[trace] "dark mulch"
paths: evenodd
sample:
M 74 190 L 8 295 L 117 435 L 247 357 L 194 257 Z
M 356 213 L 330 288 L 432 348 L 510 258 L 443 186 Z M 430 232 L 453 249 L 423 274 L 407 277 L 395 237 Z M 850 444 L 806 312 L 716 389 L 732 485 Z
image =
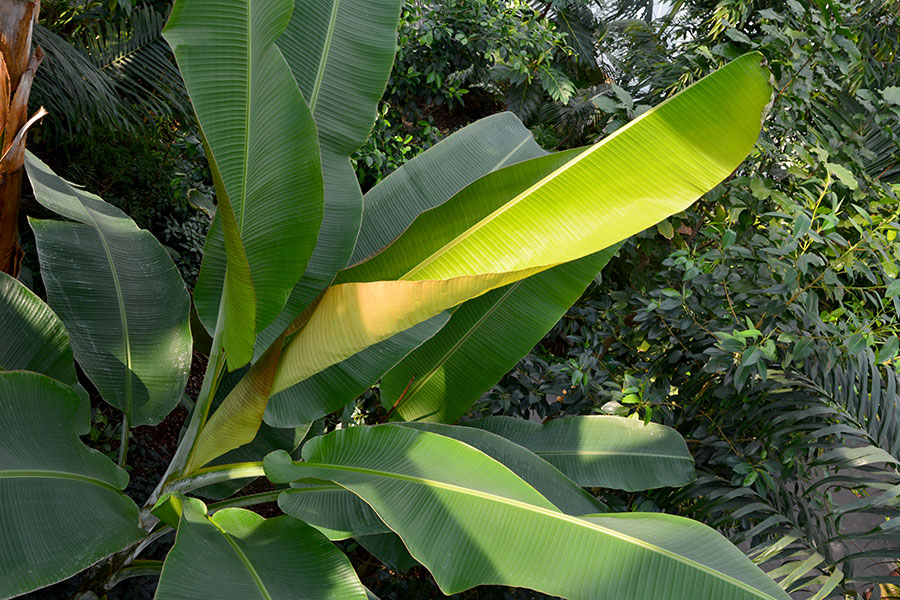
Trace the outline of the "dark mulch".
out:
M 189 378 L 185 392 L 194 400 L 199 396 L 208 362 L 208 358 L 204 355 L 195 351 L 192 357 L 192 363 Z
M 189 412 L 179 404 L 158 426 L 139 426 L 132 431 L 129 446 L 128 469 L 130 476 L 129 484 L 125 491 L 137 502 L 141 503 L 149 497 L 175 453 L 184 423 Z
M 554 597 L 530 590 L 497 586 L 483 586 L 447 597 L 440 589 L 427 569 L 420 564 L 404 572 L 396 572 L 382 564 L 379 560 L 354 541 L 350 541 L 337 543 L 347 555 L 364 585 L 382 600 L 403 600 L 431 598 L 450 598 L 454 600 L 556 600 Z

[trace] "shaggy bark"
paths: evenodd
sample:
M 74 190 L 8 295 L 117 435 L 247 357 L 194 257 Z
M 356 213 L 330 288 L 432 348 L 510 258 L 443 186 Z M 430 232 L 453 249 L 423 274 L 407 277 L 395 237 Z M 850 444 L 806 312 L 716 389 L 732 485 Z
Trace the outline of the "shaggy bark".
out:
M 39 47 L 32 51 L 32 31 L 39 14 L 40 0 L 0 0 L 0 129 L 2 133 L 2 154 L 0 158 L 0 269 L 15 276 L 18 272 L 22 256 L 17 227 L 20 203 L 26 132 L 31 125 L 46 113 L 42 108 L 32 118 L 28 118 L 28 101 L 36 70 L 43 58 L 43 52 Z

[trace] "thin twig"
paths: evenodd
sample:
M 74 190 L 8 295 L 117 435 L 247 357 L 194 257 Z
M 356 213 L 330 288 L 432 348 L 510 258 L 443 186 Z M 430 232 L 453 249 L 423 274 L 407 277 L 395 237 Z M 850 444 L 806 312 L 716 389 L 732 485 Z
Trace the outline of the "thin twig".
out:
M 381 421 L 383 423 L 388 421 L 395 411 L 400 405 L 403 400 L 407 394 L 416 377 L 414 374 L 409 381 L 406 387 L 395 402 L 391 408 Z

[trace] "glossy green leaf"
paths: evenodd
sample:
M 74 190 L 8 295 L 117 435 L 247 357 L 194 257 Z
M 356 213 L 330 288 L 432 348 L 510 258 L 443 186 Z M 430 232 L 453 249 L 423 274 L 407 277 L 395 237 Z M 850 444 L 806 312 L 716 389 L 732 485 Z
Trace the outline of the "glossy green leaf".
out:
M 216 185 L 218 208 L 211 237 L 222 231 L 228 261 L 223 288 L 217 284 L 215 264 L 221 266 L 221 253 L 212 237 L 208 238 L 210 263 L 203 266 L 196 292 L 198 312 L 205 322 L 216 321 L 208 312 L 221 294 L 225 315 L 224 345 L 230 370 L 241 367 L 252 359 L 255 335 L 275 319 L 304 270 L 315 245 L 322 216 L 323 188 L 317 135 L 312 115 L 276 42 L 289 23 L 293 8 L 292 0 L 178 0 L 163 34 L 173 49 L 207 144 L 208 156 Z
M 99 198 L 67 183 L 33 155 L 27 155 L 26 166 L 36 199 L 45 207 L 76 222 L 30 220 L 37 242 L 42 275 L 50 304 L 66 326 L 75 358 L 106 401 L 124 412 L 133 426 L 159 423 L 177 404 L 186 385 L 191 359 L 192 343 L 189 324 L 190 299 L 172 259 L 150 232 L 138 228 L 128 216 Z
M 558 508 L 567 514 L 580 515 L 607 511 L 606 507 L 579 487 L 553 466 L 532 453 L 500 436 L 478 429 L 426 423 L 403 423 L 398 426 L 431 432 L 461 441 L 481 451 L 506 466 L 541 493 Z M 389 531 L 369 505 L 347 490 L 333 484 L 310 483 L 292 485 L 292 489 L 281 493 L 278 504 L 284 512 L 318 527 L 332 539 L 375 535 Z
M 168 495 L 155 510 L 160 516 L 170 520 L 177 515 L 175 544 L 166 557 L 155 598 L 159 600 L 292 600 L 300 598 L 366 599 L 366 594 L 348 559 L 323 536 L 310 526 L 288 516 L 265 519 L 253 512 L 238 508 L 225 508 L 208 517 L 205 504 L 196 499 Z
M 502 113 L 481 120 L 460 130 L 403 166 L 366 194 L 362 227 L 354 256 L 374 252 L 402 231 L 423 210 L 431 208 L 445 201 L 475 179 L 505 165 L 546 154 L 535 142 L 532 133 L 511 113 Z M 370 387 L 403 357 L 437 332 L 447 317 L 439 315 L 430 320 L 376 344 L 270 398 L 265 417 L 269 424 L 285 426 L 313 419 L 338 409 Z
M 455 310 L 447 326 L 414 351 L 386 375 L 381 385 L 381 401 L 388 410 L 393 407 L 398 419 L 452 422 L 464 414 L 475 400 L 534 346 L 580 295 L 615 251 L 605 250 L 598 254 L 551 270 L 470 300 Z M 367 193 L 363 225 L 354 258 L 361 258 L 374 253 L 399 234 L 423 211 L 440 205 L 476 179 L 505 166 L 548 154 L 536 144 L 530 131 L 511 113 L 500 113 L 470 124 L 404 165 Z M 532 163 L 521 175 L 523 188 L 535 183 L 581 151 L 574 151 Z M 495 343 L 502 337 L 504 344 Z
M 58 316 L 36 295 L 19 281 L 4 273 L 0 273 L 0 371 L 24 370 L 44 374 L 76 389 L 81 399 L 76 419 L 76 432 L 80 435 L 87 433 L 90 427 L 90 399 L 78 383 L 68 334 Z
M 83 445 L 77 437 L 74 422 L 79 399 L 70 388 L 49 377 L 29 372 L 0 373 L 0 495 L 0 598 L 6 599 L 62 580 L 142 538 L 137 505 L 121 492 L 128 482 L 128 475 L 100 453 Z
M 69 337 L 62 323 L 53 311 L 23 284 L 7 274 L 0 272 L 0 371 L 26 370 L 44 374 L 71 386 L 77 383 L 72 353 L 69 343 Z
M 396 50 L 396 30 L 402 4 L 400 0 L 295 0 L 294 14 L 285 32 L 277 41 L 315 117 L 323 151 L 330 151 L 348 157 L 364 143 L 376 118 L 376 110 L 388 81 Z M 363 63 L 366 69 L 358 68 Z
M 663 487 L 676 487 L 685 485 L 694 480 L 694 461 L 681 435 L 671 428 L 654 423 L 645 424 L 639 420 L 613 416 L 581 416 L 552 420 L 542 424 L 509 417 L 492 417 L 464 423 L 464 425 L 484 429 L 510 440 L 547 460 L 580 485 L 587 487 L 601 487 L 634 491 Z
M 788 598 L 784 591 L 720 534 L 700 523 L 669 515 L 634 513 L 577 517 L 564 514 L 504 466 L 464 443 L 438 435 L 395 426 L 344 429 L 310 441 L 303 449 L 304 462 L 293 463 L 287 453 L 274 453 L 265 459 L 266 476 L 279 483 L 310 477 L 337 482 L 367 501 L 388 526 L 401 537 L 414 558 L 430 569 L 444 593 L 451 594 L 482 584 L 521 586 L 575 600 L 592 598 L 645 599 L 715 598 L 719 600 Z M 665 577 L 647 575 L 665 572 Z
M 769 75 L 757 53 L 736 60 L 653 109 L 567 162 L 526 190 L 520 187 L 523 162 L 497 171 L 475 182 L 449 201 L 419 216 L 397 240 L 372 258 L 340 273 L 332 286 L 325 292 L 308 322 L 285 347 L 272 390 L 281 391 L 371 345 L 459 303 L 561 264 L 598 252 L 683 209 L 730 174 L 750 151 L 759 133 L 761 119 L 771 96 Z
M 329 284 L 338 270 L 346 266 L 358 234 L 362 211 L 362 195 L 349 158 L 365 141 L 375 120 L 377 105 L 384 91 L 396 50 L 396 30 L 401 2 L 396 0 L 296 0 L 291 20 L 277 42 L 310 108 L 318 130 L 324 186 L 324 213 L 316 247 L 301 279 L 293 289 L 281 313 L 257 338 L 255 356 L 259 357 L 301 311 Z M 218 281 L 218 291 L 224 276 L 224 242 L 220 232 L 210 238 L 212 256 L 205 265 L 207 279 Z M 207 299 L 204 322 L 209 330 L 214 326 L 218 305 L 216 301 Z M 365 70 L 354 67 L 360 64 L 366 64 Z

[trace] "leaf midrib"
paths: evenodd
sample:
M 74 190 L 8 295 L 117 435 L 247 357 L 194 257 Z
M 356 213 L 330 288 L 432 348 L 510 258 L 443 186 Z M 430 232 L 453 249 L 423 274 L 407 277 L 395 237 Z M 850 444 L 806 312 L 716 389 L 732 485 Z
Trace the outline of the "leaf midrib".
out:
M 505 166 L 508 161 L 533 137 L 529 134 L 524 136 L 521 142 L 518 144 L 510 151 L 488 172 L 492 173 Z
M 561 450 L 557 451 L 551 450 L 548 451 L 529 449 L 537 455 L 556 456 L 615 456 L 636 457 L 663 458 L 677 460 L 681 460 L 689 462 L 693 462 L 692 458 L 670 454 L 641 452 L 606 451 L 600 450 L 588 450 L 580 451 Z
M 765 600 L 777 600 L 771 596 L 739 580 L 712 568 L 645 541 L 579 518 L 524 502 L 482 491 L 447 483 L 409 475 L 351 466 L 301 462 L 293 463 L 295 467 L 328 469 L 368 475 L 404 481 L 445 490 L 451 492 L 476 497 L 540 514 L 546 517 L 566 521 L 574 525 L 587 528 L 659 554 L 720 579 Z M 382 517 L 376 507 L 371 505 L 381 519 Z M 357 494 L 362 500 L 367 501 L 361 495 Z
M 579 154 L 522 192 L 458 235 L 418 264 L 398 279 L 403 280 L 410 280 L 427 267 L 448 252 L 489 225 L 504 213 L 518 205 L 523 200 L 527 198 L 574 166 L 606 145 L 606 142 L 628 127 L 626 125 L 583 153 Z
M 0 470 L 0 479 L 27 478 L 61 479 L 66 480 L 70 480 L 88 483 L 111 490 L 117 493 L 122 493 L 119 488 L 105 481 L 90 476 L 62 471 L 34 469 L 24 470 Z
M 215 526 L 222 534 L 226 541 L 238 557 L 246 569 L 254 583 L 257 587 L 264 600 L 273 600 L 261 578 L 250 560 L 228 532 L 214 521 L 210 519 L 209 522 Z
M 132 360 L 131 343 L 125 307 L 124 297 L 114 261 L 110 249 L 103 231 L 96 219 L 93 212 L 82 200 L 79 194 L 73 193 L 92 222 L 102 244 L 109 266 L 111 275 L 114 283 L 124 343 L 125 359 L 125 407 L 123 411 L 127 418 L 133 422 L 134 418 L 132 411 L 133 394 L 132 385 Z
M 323 44 L 322 53 L 317 71 L 316 78 L 310 96 L 309 106 L 310 112 L 314 114 L 324 75 L 325 70 L 330 52 L 337 20 L 340 0 L 334 0 L 332 6 L 329 24 Z

